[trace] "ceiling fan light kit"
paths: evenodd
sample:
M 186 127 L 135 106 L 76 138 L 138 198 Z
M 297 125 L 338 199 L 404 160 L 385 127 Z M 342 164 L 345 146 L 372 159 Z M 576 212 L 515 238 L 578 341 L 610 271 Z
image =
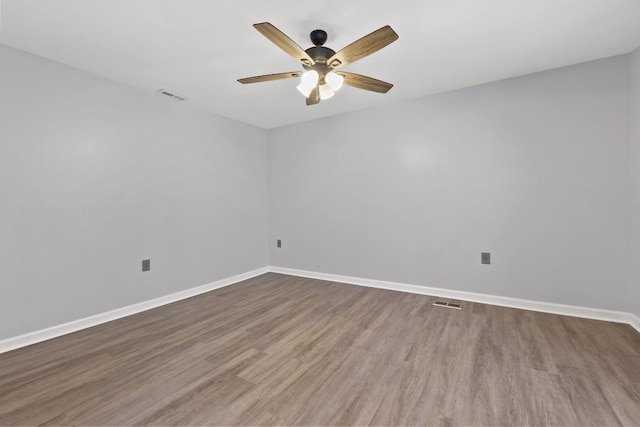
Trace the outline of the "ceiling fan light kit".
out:
M 326 100 L 331 98 L 336 93 L 326 84 L 324 84 L 319 86 L 319 92 L 321 101 L 322 100 Z
M 310 33 L 310 38 L 314 46 L 305 50 L 269 22 L 253 24 L 257 30 L 276 45 L 299 62 L 306 71 L 302 73 L 297 71 L 265 75 L 239 79 L 238 81 L 244 84 L 300 77 L 300 83 L 296 88 L 305 96 L 307 105 L 316 105 L 322 100 L 330 99 L 344 84 L 361 89 L 381 93 L 386 93 L 392 88 L 392 84 L 366 76 L 348 72 L 335 70 L 372 54 L 398 39 L 398 35 L 387 25 L 357 40 L 341 50 L 337 52 L 323 45 L 327 39 L 327 33 L 322 30 L 315 30 Z
M 342 86 L 344 82 L 344 77 L 334 72 L 329 72 L 325 77 L 325 81 L 326 83 L 334 92 L 339 90 Z
M 319 75 L 317 71 L 311 70 L 302 74 L 301 79 L 301 83 L 296 88 L 307 98 L 311 92 L 315 87 L 318 83 L 319 79 Z

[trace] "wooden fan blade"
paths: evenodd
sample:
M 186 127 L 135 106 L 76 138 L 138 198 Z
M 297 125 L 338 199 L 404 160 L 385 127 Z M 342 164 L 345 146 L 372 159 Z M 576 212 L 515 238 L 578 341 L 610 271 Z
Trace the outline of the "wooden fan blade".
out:
M 300 77 L 302 74 L 302 72 L 287 72 L 283 73 L 271 74 L 266 75 L 256 76 L 246 78 L 238 79 L 238 82 L 245 84 L 262 82 L 276 80 L 291 78 Z
M 369 77 L 353 73 L 347 72 L 342 72 L 340 71 L 336 73 L 344 77 L 344 84 L 361 89 L 382 93 L 387 93 L 394 85 L 380 80 Z
M 391 27 L 387 25 L 357 40 L 344 48 L 329 58 L 326 62 L 329 67 L 336 68 L 352 63 L 372 54 L 388 45 L 398 39 L 399 37 Z
M 266 22 L 252 25 L 268 39 L 288 54 L 298 61 L 299 61 L 304 65 L 314 65 L 315 61 L 298 45 L 285 34 L 270 23 Z
M 319 86 L 316 86 L 311 92 L 306 100 L 306 105 L 311 105 L 318 104 L 320 101 L 320 97 Z

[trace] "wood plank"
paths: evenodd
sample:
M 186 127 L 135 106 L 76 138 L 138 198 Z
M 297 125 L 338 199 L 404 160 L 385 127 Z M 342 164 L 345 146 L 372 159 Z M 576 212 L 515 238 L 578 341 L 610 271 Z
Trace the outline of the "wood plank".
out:
M 65 336 L 0 355 L 0 425 L 444 425 L 636 425 L 640 419 L 640 334 L 627 325 L 464 302 L 461 311 L 432 306 L 436 298 L 269 273 L 234 285 Z

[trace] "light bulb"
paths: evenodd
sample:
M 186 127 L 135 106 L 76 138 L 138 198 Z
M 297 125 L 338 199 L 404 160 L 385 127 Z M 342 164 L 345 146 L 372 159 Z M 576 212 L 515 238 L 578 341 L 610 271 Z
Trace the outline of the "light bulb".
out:
M 326 83 L 334 92 L 339 90 L 342 86 L 344 81 L 344 77 L 334 72 L 329 72 L 325 77 L 325 81 Z
M 301 77 L 301 83 L 296 88 L 307 98 L 311 92 L 316 86 L 319 79 L 319 75 L 317 71 L 313 70 L 306 71 Z
M 329 99 L 334 95 L 334 91 L 327 84 L 319 85 L 320 97 L 321 100 L 325 100 Z

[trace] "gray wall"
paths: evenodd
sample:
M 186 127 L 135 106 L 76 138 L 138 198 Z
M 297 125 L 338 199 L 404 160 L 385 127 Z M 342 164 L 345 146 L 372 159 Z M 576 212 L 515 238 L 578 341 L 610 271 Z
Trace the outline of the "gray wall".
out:
M 195 110 L 186 103 L 181 104 L 123 86 L 71 68 L 0 45 L 0 339 L 44 328 L 215 281 L 267 265 L 267 177 L 265 131 Z M 141 273 L 141 259 L 152 259 L 152 271 Z
M 632 194 L 632 209 L 631 213 L 632 221 L 632 237 L 631 266 L 633 270 L 632 275 L 631 287 L 634 294 L 634 313 L 640 318 L 640 48 L 631 55 L 631 127 L 630 142 L 631 146 Z
M 629 159 L 629 56 L 620 56 L 405 102 L 388 107 L 353 113 L 272 130 L 268 135 L 269 147 L 270 265 L 590 307 L 630 311 Z M 479 264 L 482 250 L 492 253 L 491 266 Z M 275 248 L 275 239 L 283 239 L 283 249 Z
M 265 132 L 111 82 L 84 72 L 0 45 L 0 340 L 211 282 L 269 264 L 278 266 L 577 305 L 640 312 L 640 149 L 640 53 L 593 62 Z M 492 266 L 479 265 L 480 251 L 492 252 Z M 141 259 L 152 258 L 152 272 L 140 273 Z M 283 248 L 275 249 L 276 238 L 283 239 Z M 631 132 L 631 169 L 629 161 L 629 128 Z

